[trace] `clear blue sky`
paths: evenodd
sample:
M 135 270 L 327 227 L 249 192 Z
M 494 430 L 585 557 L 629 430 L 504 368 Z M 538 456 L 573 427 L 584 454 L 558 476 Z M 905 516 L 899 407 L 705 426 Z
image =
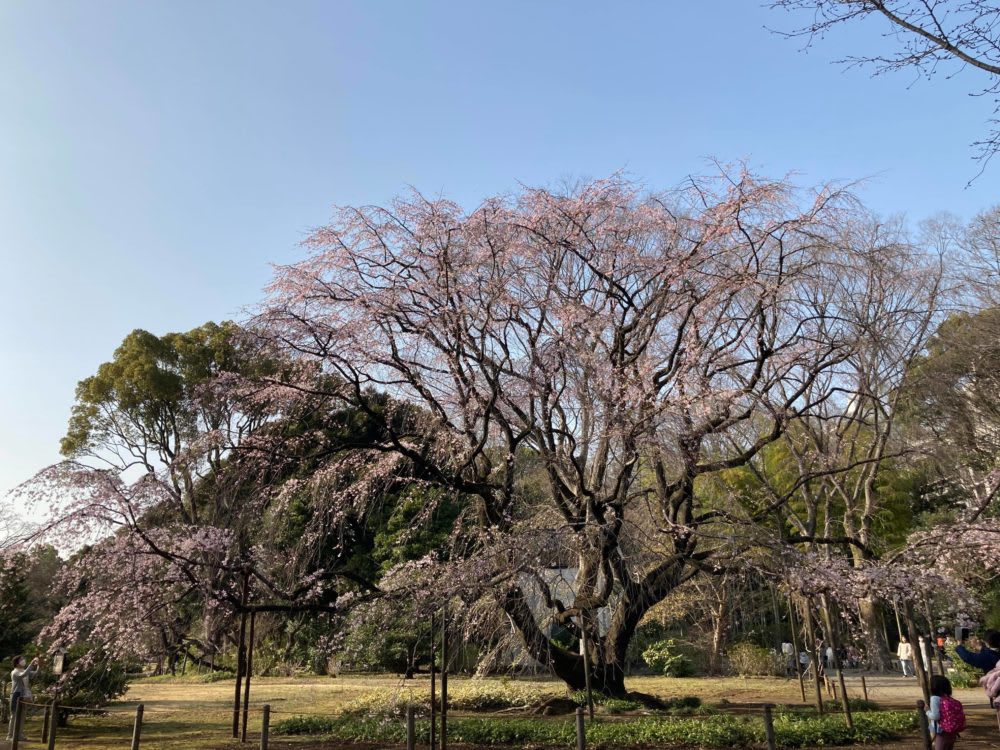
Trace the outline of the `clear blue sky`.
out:
M 259 299 L 273 263 L 293 260 L 304 233 L 328 219 L 331 204 L 383 203 L 408 184 L 473 205 L 485 196 L 517 187 L 626 170 L 652 187 L 669 187 L 705 167 L 705 157 L 748 161 L 773 176 L 796 170 L 804 182 L 872 177 L 862 194 L 875 209 L 919 219 L 944 209 L 966 217 L 1000 199 L 1000 163 L 965 190 L 976 170 L 969 144 L 983 133 L 992 102 L 967 96 L 979 79 L 971 73 L 914 84 L 910 74 L 877 78 L 831 64 L 837 57 L 883 43 L 876 28 L 845 30 L 807 52 L 764 29 L 796 22 L 751 0 L 612 2 L 449 2 L 379 1 L 277 2 L 151 0 L 147 2 L 4 0 L 0 13 L 0 494 L 55 459 L 78 380 L 92 373 L 132 328 L 162 333 L 236 316 Z

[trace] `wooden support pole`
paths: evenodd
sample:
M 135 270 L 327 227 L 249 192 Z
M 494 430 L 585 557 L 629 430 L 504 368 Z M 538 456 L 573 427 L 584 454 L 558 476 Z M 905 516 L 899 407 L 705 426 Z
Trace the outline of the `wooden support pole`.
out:
M 250 620 L 249 635 L 247 645 L 247 653 L 245 661 L 246 671 L 243 699 L 243 719 L 241 737 L 240 741 L 244 743 L 247 741 L 249 705 L 251 682 L 253 667 L 253 656 L 255 636 L 255 627 L 256 611 L 251 611 Z
M 144 705 L 140 703 L 136 709 L 136 714 L 134 722 L 134 726 L 131 746 L 131 750 L 140 750 L 141 734 L 144 710 Z
M 440 750 L 447 750 L 447 722 L 448 700 L 448 673 L 449 669 L 448 634 L 448 609 L 446 604 L 442 610 L 441 641 L 442 664 L 441 669 L 441 714 L 440 737 Z
M 820 715 L 824 714 L 820 672 L 822 664 L 816 639 L 815 629 L 813 619 L 813 609 L 811 596 L 806 599 L 806 613 L 805 620 L 807 627 L 807 636 L 810 642 L 814 675 L 815 696 L 817 711 Z
M 406 724 L 407 746 L 407 750 L 415 750 L 416 745 L 415 728 L 415 709 L 413 705 L 408 705 L 406 709 Z M 262 748 L 262 750 L 266 750 L 266 748 Z
M 270 710 L 270 704 L 264 704 L 263 709 L 260 746 L 260 750 L 268 750 L 269 740 Z
M 905 623 L 913 649 L 915 655 L 914 662 L 914 668 L 924 696 L 924 703 L 928 705 L 930 700 L 929 681 L 929 677 L 924 667 L 923 656 L 920 645 L 920 638 L 913 618 L 910 604 L 907 601 L 904 605 L 904 615 Z
M 765 732 L 768 750 L 776 750 L 776 738 L 774 729 L 772 712 L 773 704 L 764 704 L 763 708 L 764 714 L 764 720 Z
M 584 710 L 582 707 L 578 707 L 575 712 L 576 732 L 576 746 L 577 750 L 586 750 L 586 732 L 584 716 Z
M 237 664 L 232 723 L 232 738 L 239 738 L 240 714 L 241 686 L 244 667 L 247 618 L 247 611 L 246 607 L 249 594 L 249 577 L 244 575 L 243 587 L 241 599 L 241 610 L 239 634 L 237 650 Z
M 916 704 L 917 708 L 919 724 L 922 738 L 922 742 L 924 750 L 932 750 L 932 746 L 928 718 L 926 714 L 925 702 L 919 699 Z
M 580 618 L 581 644 L 585 675 L 585 688 L 589 719 L 593 722 L 594 716 L 594 705 L 592 693 L 591 672 L 591 668 L 585 616 L 581 611 Z
M 861 681 L 862 687 L 864 700 L 867 701 L 869 700 L 869 696 L 866 681 L 865 675 L 861 675 Z
M 48 739 L 51 705 L 46 705 L 44 711 L 42 735 L 41 739 L 42 743 L 47 743 Z
M 14 718 L 14 729 L 11 750 L 18 750 L 23 730 L 24 717 L 26 709 L 25 702 L 19 699 Z
M 803 704 L 807 701 L 802 667 L 799 656 L 800 652 L 798 642 L 797 627 L 792 598 L 789 594 L 788 601 L 789 619 L 794 655 L 793 656 Z
M 430 620 L 430 630 L 431 634 L 430 647 L 430 716 L 429 747 L 433 750 L 435 746 L 436 732 L 436 674 L 435 659 L 436 655 L 435 640 L 436 631 L 434 614 L 432 612 Z
M 51 717 L 47 745 L 47 750 L 54 750 L 56 742 L 56 738 L 58 723 L 59 709 L 57 700 L 53 700 L 51 704 L 50 711 Z
M 829 601 L 824 593 L 822 598 L 823 610 L 828 633 L 830 649 L 832 654 L 830 666 L 836 669 L 839 691 L 846 722 L 849 728 L 854 729 L 854 722 L 839 654 L 839 644 Z M 835 684 L 834 689 L 835 700 L 837 695 L 837 687 Z

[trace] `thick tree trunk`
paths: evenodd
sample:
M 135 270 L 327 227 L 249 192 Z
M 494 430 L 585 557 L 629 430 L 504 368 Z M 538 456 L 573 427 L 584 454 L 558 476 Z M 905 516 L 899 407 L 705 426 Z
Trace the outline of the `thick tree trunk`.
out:
M 622 698 L 628 695 L 624 682 L 625 674 L 626 651 L 642 613 L 638 607 L 630 607 L 627 601 L 619 601 L 616 607 L 607 634 L 599 638 L 589 637 L 590 677 L 592 691 L 606 696 Z M 502 605 L 519 631 L 526 649 L 533 658 L 546 666 L 573 691 L 586 689 L 587 676 L 584 656 L 577 651 L 564 648 L 552 642 L 538 625 L 519 587 L 508 592 Z
M 593 691 L 609 697 L 622 698 L 627 697 L 628 693 L 625 687 L 624 680 L 625 675 L 623 665 L 613 664 L 591 664 L 591 686 Z M 584 669 L 584 660 L 581 654 L 577 662 L 571 663 L 560 661 L 551 665 L 555 676 L 564 681 L 570 691 L 583 691 L 586 687 L 586 675 Z
M 709 671 L 713 674 L 721 673 L 723 651 L 728 640 L 730 619 L 727 592 L 724 588 L 719 600 L 719 605 L 714 617 L 711 650 L 709 656 Z
M 889 647 L 885 641 L 878 604 L 872 599 L 867 598 L 858 600 L 858 605 L 862 627 L 865 634 L 867 645 L 867 659 L 869 668 L 881 672 L 886 671 L 890 666 Z

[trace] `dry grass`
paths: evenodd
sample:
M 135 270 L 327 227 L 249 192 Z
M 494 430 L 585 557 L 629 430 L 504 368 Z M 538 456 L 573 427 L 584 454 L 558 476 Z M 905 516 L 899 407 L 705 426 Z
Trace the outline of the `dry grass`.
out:
M 203 750 L 238 747 L 230 740 L 234 684 L 232 680 L 208 684 L 187 680 L 150 680 L 133 683 L 124 701 L 115 704 L 106 716 L 73 718 L 68 729 L 60 730 L 57 747 L 96 750 L 123 750 L 129 747 L 135 706 L 141 702 L 146 706 L 142 748 L 162 750 Z M 256 742 L 263 703 L 271 704 L 273 723 L 292 715 L 327 715 L 335 713 L 346 703 L 376 688 L 429 690 L 428 678 L 424 676 L 408 681 L 386 676 L 352 676 L 348 677 L 254 678 L 251 698 L 250 741 Z M 627 681 L 630 689 L 664 697 L 695 695 L 710 704 L 724 699 L 734 703 L 799 703 L 801 699 L 797 681 L 774 678 L 719 678 L 677 679 L 657 677 L 637 677 Z M 911 707 L 920 695 L 915 682 L 893 676 L 870 679 L 872 698 L 887 705 Z M 21 746 L 27 750 L 40 747 L 41 717 L 35 714 L 29 721 L 26 734 L 35 741 Z M 962 691 L 960 697 L 971 710 L 983 708 L 985 703 L 975 691 Z M 559 684 L 551 680 L 529 680 L 541 686 L 559 689 Z M 852 678 L 849 688 L 852 695 L 860 695 L 860 682 Z M 453 677 L 452 684 L 463 681 Z M 0 741 L 0 750 L 8 746 Z

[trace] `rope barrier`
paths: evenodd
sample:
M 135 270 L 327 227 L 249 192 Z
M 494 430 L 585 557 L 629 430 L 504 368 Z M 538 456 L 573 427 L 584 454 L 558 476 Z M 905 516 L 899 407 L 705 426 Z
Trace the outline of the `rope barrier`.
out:
M 78 707 L 65 705 L 60 703 L 58 707 L 60 710 L 89 712 L 105 714 L 114 713 L 108 708 Z M 47 708 L 52 704 L 46 703 L 37 703 L 26 701 L 19 701 L 25 705 L 40 708 Z

